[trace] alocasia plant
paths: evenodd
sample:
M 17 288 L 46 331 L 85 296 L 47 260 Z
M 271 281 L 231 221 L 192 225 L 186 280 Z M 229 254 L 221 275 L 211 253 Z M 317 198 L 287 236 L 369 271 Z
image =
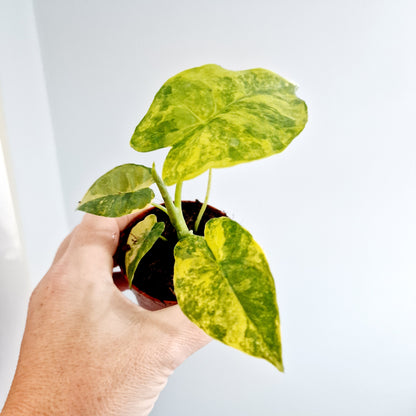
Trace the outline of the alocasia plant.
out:
M 207 222 L 203 235 L 196 235 L 188 227 L 182 211 L 181 196 L 182 183 L 209 171 L 209 185 L 212 170 L 264 158 L 283 151 L 303 129 L 307 120 L 307 108 L 304 102 L 295 95 L 296 86 L 274 73 L 264 69 L 230 71 L 216 65 L 206 65 L 184 71 L 169 79 L 157 93 L 147 113 L 137 127 L 131 140 L 131 146 L 140 153 L 167 147 L 171 148 L 164 162 L 162 176 L 157 173 L 155 168 L 132 164 L 121 165 L 106 173 L 93 184 L 79 204 L 77 209 L 98 215 L 117 217 L 136 211 L 150 203 L 167 214 L 176 231 L 178 241 L 174 249 L 174 288 L 179 306 L 190 319 L 212 337 L 252 355 L 266 359 L 283 371 L 281 348 L 279 315 L 273 278 L 264 253 L 248 231 L 228 217 L 213 218 Z M 132 228 L 127 243 L 130 249 L 125 254 L 125 269 L 131 285 L 139 263 L 159 239 L 163 239 L 165 224 L 157 221 L 155 214 L 150 214 Z M 156 183 L 165 204 L 152 203 L 155 193 L 148 187 Z M 207 205 L 209 186 L 206 197 L 195 225 L 196 230 Z M 176 185 L 174 199 L 170 195 L 167 186 Z

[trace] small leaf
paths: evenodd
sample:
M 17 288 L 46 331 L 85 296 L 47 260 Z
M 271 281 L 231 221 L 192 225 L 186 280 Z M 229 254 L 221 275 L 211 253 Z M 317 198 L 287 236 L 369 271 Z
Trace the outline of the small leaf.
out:
M 154 183 L 150 168 L 144 166 L 132 164 L 124 164 L 113 169 L 102 176 L 91 186 L 81 201 L 77 209 L 83 211 L 97 215 L 109 217 L 117 217 L 125 215 L 144 207 L 154 198 L 154 193 L 148 186 Z
M 283 372 L 281 348 L 279 315 L 273 278 L 263 251 L 248 232 L 237 223 L 225 217 L 212 219 L 206 224 L 205 237 L 191 236 L 179 241 L 175 248 L 174 287 L 178 302 L 185 315 L 208 334 L 214 338 L 254 356 L 264 358 Z
M 208 169 L 226 167 L 270 156 L 284 150 L 303 129 L 307 120 L 307 105 L 295 95 L 296 86 L 273 72 L 261 68 L 242 71 L 229 71 L 217 65 L 206 65 L 184 71 L 169 79 L 157 93 L 147 113 L 137 127 L 131 140 L 131 145 L 135 150 L 145 152 L 165 147 L 172 146 L 163 167 L 163 178 L 168 186 L 198 176 Z
M 163 233 L 165 225 L 163 222 L 157 222 L 157 218 L 154 214 L 150 214 L 143 220 L 137 223 L 132 229 L 128 237 L 127 243 L 131 248 L 125 253 L 125 266 L 128 280 L 131 287 L 135 273 L 140 261 L 144 256 L 148 252 Z

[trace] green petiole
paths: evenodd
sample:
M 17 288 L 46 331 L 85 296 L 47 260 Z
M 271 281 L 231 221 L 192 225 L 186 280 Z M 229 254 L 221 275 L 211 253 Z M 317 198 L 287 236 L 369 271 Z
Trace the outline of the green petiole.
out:
M 167 209 L 163 206 L 159 204 L 155 203 L 151 203 L 151 205 L 159 209 L 165 213 L 168 214 L 168 213 Z
M 172 199 L 165 184 L 162 179 L 157 173 L 155 168 L 155 164 L 153 162 L 152 171 L 152 176 L 155 182 L 158 187 L 163 199 L 165 203 L 166 210 L 172 224 L 176 230 L 179 241 L 193 233 L 188 229 L 183 216 L 182 210 L 177 208 Z
M 201 208 L 196 221 L 194 229 L 196 233 L 198 229 L 202 218 L 207 206 L 210 192 L 211 187 L 212 173 L 212 169 L 209 169 L 209 175 L 208 180 L 207 189 L 204 202 Z
M 174 202 L 176 207 L 181 210 L 181 200 L 182 188 L 183 182 L 179 182 L 176 184 L 175 193 L 175 200 Z

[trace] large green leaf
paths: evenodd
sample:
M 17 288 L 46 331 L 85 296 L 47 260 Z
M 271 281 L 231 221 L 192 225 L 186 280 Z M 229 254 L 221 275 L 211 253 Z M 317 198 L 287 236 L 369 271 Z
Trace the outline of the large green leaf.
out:
M 140 261 L 143 257 L 152 247 L 162 234 L 166 225 L 162 222 L 157 222 L 157 218 L 155 214 L 150 214 L 143 220 L 137 223 L 132 229 L 128 237 L 127 243 L 130 248 L 125 255 L 125 265 L 127 277 L 130 285 L 131 286 L 135 273 Z
M 163 178 L 168 185 L 197 176 L 210 168 L 221 168 L 266 157 L 284 150 L 289 144 L 303 129 L 307 120 L 307 109 L 305 103 L 295 95 L 296 86 L 273 72 L 263 69 L 254 69 L 242 71 L 230 71 L 216 65 L 206 65 L 181 72 L 168 80 L 157 93 L 147 113 L 137 127 L 131 140 L 131 145 L 135 150 L 145 152 L 165 147 L 172 146 L 164 164 Z
M 102 176 L 93 184 L 84 196 L 77 209 L 83 211 L 97 215 L 109 217 L 117 217 L 122 216 L 144 207 L 154 198 L 154 193 L 149 187 L 154 181 L 151 173 L 151 169 L 144 166 L 132 164 L 124 164 L 113 169 Z
M 178 302 L 182 310 L 191 320 L 212 337 L 254 356 L 264 358 L 283 371 L 281 349 L 279 315 L 273 278 L 263 251 L 248 232 L 237 223 L 225 217 L 212 219 L 206 224 L 205 237 L 191 236 L 179 241 L 175 248 L 174 287 Z

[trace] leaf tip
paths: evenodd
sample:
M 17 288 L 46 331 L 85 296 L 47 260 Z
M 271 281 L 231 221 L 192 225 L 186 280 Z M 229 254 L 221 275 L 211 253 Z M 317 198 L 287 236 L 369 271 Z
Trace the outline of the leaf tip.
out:
M 280 372 L 284 373 L 285 371 L 282 361 L 280 361 L 274 364 L 274 365 Z
M 283 373 L 285 372 L 283 362 L 281 350 L 281 346 L 280 341 L 274 353 L 273 352 L 273 356 L 269 357 L 268 361 L 281 372 Z

